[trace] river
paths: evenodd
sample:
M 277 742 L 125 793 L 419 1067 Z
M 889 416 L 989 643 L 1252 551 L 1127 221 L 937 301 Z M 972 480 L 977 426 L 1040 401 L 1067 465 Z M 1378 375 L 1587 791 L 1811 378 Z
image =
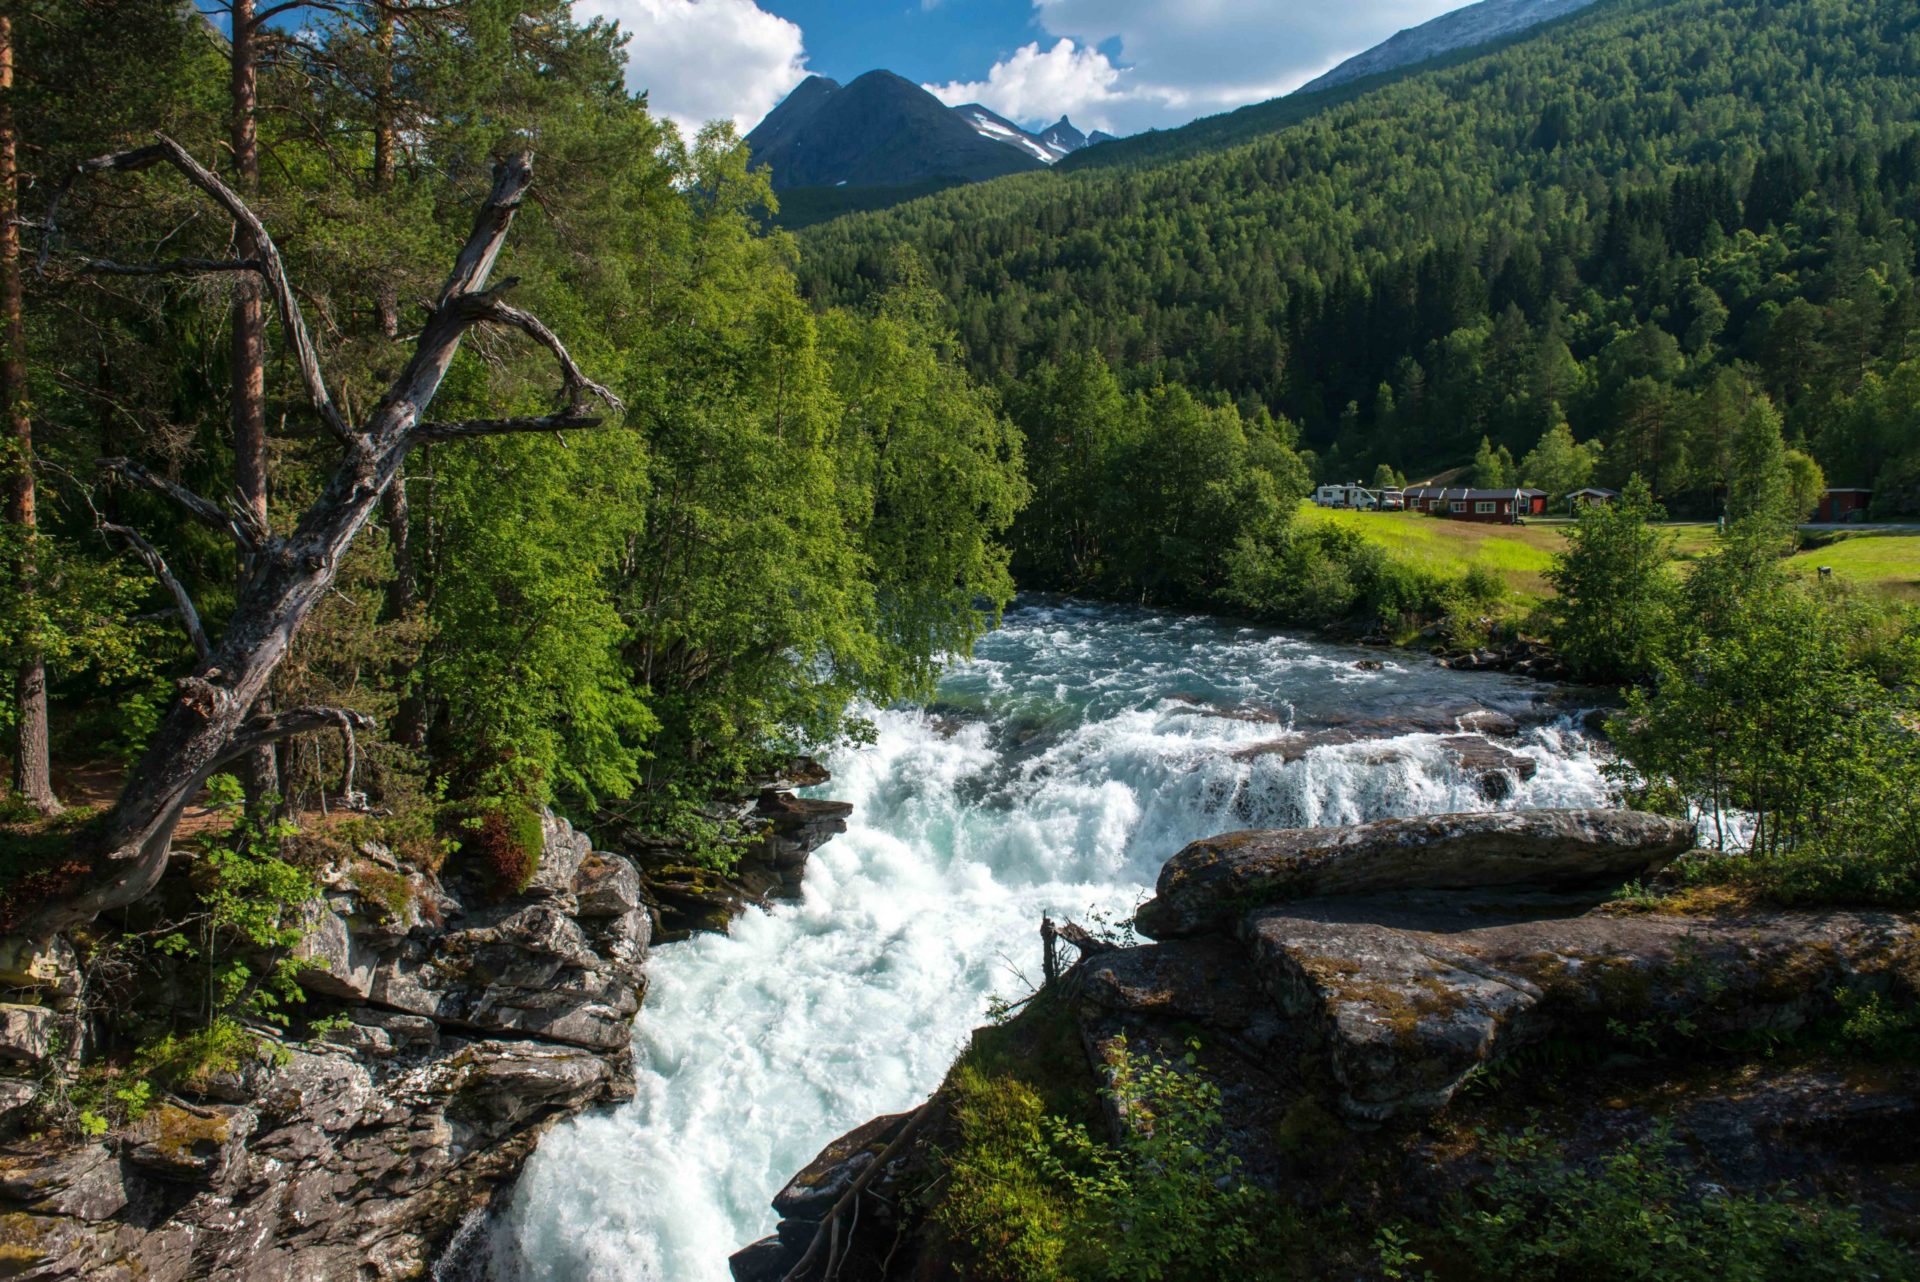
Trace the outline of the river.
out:
M 1337 646 L 1217 619 L 1025 597 L 968 662 L 950 671 L 931 707 L 876 712 L 874 742 L 834 752 L 825 794 L 855 803 L 849 830 L 812 856 L 801 901 L 741 917 L 730 936 L 705 935 L 656 949 L 649 962 L 650 992 L 635 1029 L 638 1095 L 628 1106 L 568 1122 L 541 1142 L 491 1238 L 494 1273 L 521 1282 L 724 1282 L 729 1252 L 773 1230 L 772 1194 L 828 1141 L 869 1116 L 911 1108 L 933 1089 L 994 996 L 1017 997 L 1038 979 L 1040 915 L 1124 918 L 1148 892 L 1162 862 L 1189 840 L 1230 828 L 1348 823 L 1398 814 L 1489 808 L 1478 779 L 1442 743 L 1445 728 L 1393 733 L 1475 705 L 1516 714 L 1524 728 L 1507 746 L 1538 765 L 1497 804 L 1517 808 L 1598 804 L 1606 788 L 1590 746 L 1571 721 L 1537 705 L 1544 688 L 1514 677 L 1447 671 L 1422 657 Z M 1241 751 L 1300 731 L 1359 722 L 1387 736 L 1295 755 Z

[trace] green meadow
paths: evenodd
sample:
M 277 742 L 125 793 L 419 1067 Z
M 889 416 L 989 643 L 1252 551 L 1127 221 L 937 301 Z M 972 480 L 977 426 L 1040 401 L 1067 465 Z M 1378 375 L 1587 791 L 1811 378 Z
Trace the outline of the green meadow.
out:
M 1491 525 L 1434 517 L 1415 512 L 1377 513 L 1325 509 L 1303 502 L 1300 519 L 1312 523 L 1341 525 L 1355 530 L 1399 558 L 1451 578 L 1477 565 L 1499 573 L 1517 597 L 1539 599 L 1551 593 L 1543 575 L 1563 542 L 1564 519 L 1537 519 L 1524 526 Z M 1824 565 L 1838 578 L 1911 599 L 1920 599 L 1920 533 L 1907 526 L 1884 530 L 1868 527 L 1855 531 L 1807 534 L 1803 549 L 1792 558 L 1791 565 L 1811 575 Z M 1710 522 L 1671 523 L 1676 559 L 1689 562 L 1709 549 L 1716 529 Z

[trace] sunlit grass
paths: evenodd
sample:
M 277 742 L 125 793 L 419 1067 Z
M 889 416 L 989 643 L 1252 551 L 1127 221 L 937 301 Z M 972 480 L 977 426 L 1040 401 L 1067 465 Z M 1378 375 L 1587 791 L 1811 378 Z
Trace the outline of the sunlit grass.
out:
M 1401 559 L 1453 578 L 1476 564 L 1497 572 L 1517 596 L 1539 600 L 1551 594 L 1543 575 L 1564 543 L 1565 519 L 1538 519 L 1524 526 L 1480 524 L 1412 512 L 1374 513 L 1320 508 L 1306 502 L 1300 511 L 1303 522 L 1346 526 Z M 1813 575 L 1819 566 L 1829 566 L 1836 577 L 1908 599 L 1920 600 L 1920 533 L 1863 530 L 1808 536 L 1808 547 L 1790 559 L 1792 568 Z M 1675 560 L 1690 563 L 1710 549 L 1717 529 L 1712 522 L 1684 522 L 1664 526 L 1674 540 Z
M 1882 590 L 1909 600 L 1920 600 L 1920 534 L 1909 532 L 1883 532 L 1865 529 L 1821 536 L 1791 559 L 1790 566 L 1811 575 L 1823 566 L 1830 567 L 1835 577 Z
M 1543 575 L 1564 541 L 1554 525 L 1503 526 L 1452 520 L 1415 512 L 1375 513 L 1320 508 L 1309 504 L 1302 508 L 1302 520 L 1350 527 L 1399 558 L 1445 576 L 1457 577 L 1475 564 L 1497 572 L 1516 594 L 1537 599 L 1549 593 Z

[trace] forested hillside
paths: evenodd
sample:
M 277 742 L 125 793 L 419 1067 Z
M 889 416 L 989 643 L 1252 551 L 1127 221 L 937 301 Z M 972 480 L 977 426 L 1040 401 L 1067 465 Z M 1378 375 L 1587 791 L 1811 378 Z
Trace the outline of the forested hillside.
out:
M 1102 356 L 1131 387 L 1172 381 L 1295 421 L 1331 476 L 1389 463 L 1409 471 L 1467 461 L 1482 441 L 1519 459 L 1564 415 L 1576 440 L 1601 442 L 1598 478 L 1617 482 L 1639 472 L 1672 510 L 1716 515 L 1728 489 L 1734 431 L 1748 416 L 1780 414 L 1787 443 L 1805 445 L 1834 484 L 1876 485 L 1882 512 L 1920 512 L 1920 366 L 1908 361 L 1917 314 L 1912 272 L 1920 226 L 1920 12 L 1891 0 L 1611 0 L 1508 47 L 1385 86 L 1234 149 L 1173 163 L 981 185 L 806 232 L 801 279 L 812 298 L 842 303 L 867 297 L 901 244 L 920 257 L 980 375 L 1012 381 L 1076 352 Z

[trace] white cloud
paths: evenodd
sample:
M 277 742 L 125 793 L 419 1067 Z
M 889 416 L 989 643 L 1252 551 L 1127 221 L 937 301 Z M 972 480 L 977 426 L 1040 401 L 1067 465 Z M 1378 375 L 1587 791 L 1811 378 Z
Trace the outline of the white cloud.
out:
M 1030 43 L 994 64 L 984 80 L 928 87 L 948 103 L 975 100 L 1026 125 L 1044 124 L 1066 111 L 1080 126 L 1122 133 L 1169 125 L 1281 95 L 1401 29 L 1423 22 L 1460 5 L 1461 0 L 1126 0 L 1035 0 L 1035 23 L 1055 40 L 1050 47 Z M 1114 58 L 1100 51 L 1118 45 Z
M 760 9 L 752 0 L 578 0 L 576 11 L 582 18 L 601 17 L 615 20 L 628 35 L 626 80 L 630 91 L 648 91 L 653 112 L 676 123 L 689 135 L 708 120 L 731 119 L 744 134 L 807 74 L 803 34 L 798 25 Z
M 992 66 L 985 81 L 959 81 L 925 87 L 951 107 L 976 101 L 1017 122 L 1050 123 L 1063 113 L 1089 120 L 1104 119 L 1106 110 L 1123 97 L 1114 87 L 1123 74 L 1102 54 L 1064 37 L 1045 51 L 1036 43 L 1029 44 Z

